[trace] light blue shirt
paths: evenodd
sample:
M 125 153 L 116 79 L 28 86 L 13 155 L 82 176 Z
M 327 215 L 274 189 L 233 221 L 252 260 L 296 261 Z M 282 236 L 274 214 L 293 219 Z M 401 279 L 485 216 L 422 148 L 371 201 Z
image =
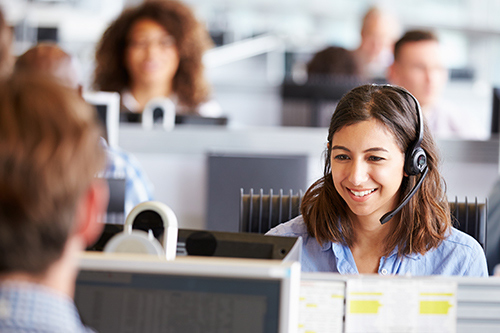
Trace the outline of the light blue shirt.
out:
M 81 321 L 77 310 L 72 299 L 64 295 L 57 293 L 46 287 L 32 283 L 8 281 L 0 283 L 0 332 L 7 333 L 31 332 L 36 333 L 89 333 L 94 331 L 84 326 Z
M 438 247 L 429 251 L 423 255 L 417 253 L 405 256 L 398 256 L 395 249 L 389 256 L 381 258 L 378 271 L 382 275 L 411 275 L 415 276 L 430 275 L 482 276 L 488 276 L 486 260 L 484 252 L 478 242 L 470 236 L 452 227 L 451 233 Z M 302 237 L 303 243 L 301 260 L 302 272 L 331 272 L 343 274 L 359 274 L 350 248 L 341 244 L 330 242 L 319 244 L 315 238 L 309 235 L 302 216 L 298 216 L 290 221 L 279 225 L 269 231 L 266 235 Z

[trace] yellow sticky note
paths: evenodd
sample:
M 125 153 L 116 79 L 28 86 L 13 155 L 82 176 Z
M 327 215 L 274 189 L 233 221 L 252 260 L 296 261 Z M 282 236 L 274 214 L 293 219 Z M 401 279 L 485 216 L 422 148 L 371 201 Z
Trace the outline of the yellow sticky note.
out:
M 447 301 L 420 301 L 420 314 L 446 315 L 448 314 L 448 310 L 453 306 Z
M 375 300 L 354 300 L 350 302 L 350 310 L 349 308 L 350 313 L 355 314 L 377 314 L 378 312 L 379 307 L 382 305 L 379 301 Z

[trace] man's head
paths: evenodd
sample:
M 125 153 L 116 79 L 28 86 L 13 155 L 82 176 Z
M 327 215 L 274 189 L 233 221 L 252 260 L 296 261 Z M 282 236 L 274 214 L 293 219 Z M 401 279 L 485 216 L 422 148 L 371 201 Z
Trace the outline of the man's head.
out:
M 62 84 L 73 89 L 79 89 L 79 85 L 78 74 L 75 66 L 72 57 L 55 44 L 45 43 L 40 43 L 27 51 L 17 59 L 15 66 L 15 71 L 18 72 L 25 71 L 34 72 L 38 72 L 45 75 L 49 75 L 57 79 Z
M 0 82 L 0 276 L 12 273 L 22 273 L 34 276 L 43 276 L 51 266 L 65 255 L 69 243 L 71 249 L 80 249 L 97 238 L 100 232 L 98 216 L 103 213 L 107 203 L 107 189 L 104 184 L 93 177 L 104 167 L 105 156 L 100 143 L 100 131 L 94 111 L 74 91 L 32 73 L 30 76 L 16 75 L 6 81 Z
M 418 99 L 424 110 L 435 103 L 440 96 L 446 84 L 448 74 L 443 62 L 439 42 L 436 36 L 431 32 L 414 30 L 406 33 L 401 39 L 396 42 L 394 50 L 394 62 L 389 69 L 388 78 L 391 83 L 404 87 Z
M 394 16 L 387 12 L 383 11 L 379 8 L 373 7 L 367 11 L 363 19 L 361 34 L 361 43 L 358 49 L 358 51 L 366 62 L 370 63 L 378 60 L 379 57 L 384 55 L 385 52 L 392 53 L 392 48 L 400 32 L 399 24 Z

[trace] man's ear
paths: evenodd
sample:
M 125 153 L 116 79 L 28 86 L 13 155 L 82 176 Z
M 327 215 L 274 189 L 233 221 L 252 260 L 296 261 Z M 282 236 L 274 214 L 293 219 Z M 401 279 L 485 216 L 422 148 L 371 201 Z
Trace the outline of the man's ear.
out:
M 101 217 L 105 214 L 107 208 L 109 197 L 109 189 L 106 180 L 95 178 L 85 192 L 80 197 L 75 216 L 76 223 L 73 235 L 82 239 L 86 246 L 92 245 L 101 235 L 104 225 L 100 221 Z

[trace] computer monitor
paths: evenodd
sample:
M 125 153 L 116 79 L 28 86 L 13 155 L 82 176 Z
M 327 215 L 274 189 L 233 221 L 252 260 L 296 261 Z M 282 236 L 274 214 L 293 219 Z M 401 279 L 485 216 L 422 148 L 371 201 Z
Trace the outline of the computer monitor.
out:
M 109 199 L 105 219 L 101 222 L 109 224 L 116 224 L 123 225 L 125 221 L 125 202 L 126 182 L 126 178 L 107 178 L 106 180 L 108 184 L 109 190 Z
M 176 125 L 180 124 L 185 125 L 216 125 L 223 126 L 227 125 L 228 121 L 228 117 L 206 117 L 198 115 L 182 114 L 178 114 L 175 118 L 175 123 Z
M 86 102 L 95 107 L 96 110 L 100 119 L 104 125 L 106 133 L 106 138 L 109 146 L 114 147 L 118 147 L 118 135 L 120 111 L 120 95 L 115 92 L 86 92 L 82 95 Z
M 271 189 L 276 193 L 281 189 L 297 191 L 308 187 L 307 173 L 308 167 L 308 155 L 250 154 L 214 151 L 207 154 L 208 184 L 207 211 L 206 223 L 207 229 L 212 230 L 231 232 L 239 231 L 239 219 L 240 189 L 258 188 Z
M 107 255 L 100 253 L 87 253 L 82 255 L 79 266 L 81 270 L 76 281 L 75 302 L 84 323 L 100 332 L 110 333 L 127 332 L 201 332 L 280 333 L 298 332 L 298 309 L 300 278 L 300 264 L 296 262 L 292 263 L 279 263 L 275 261 L 188 257 L 178 258 L 173 261 L 165 261 L 152 256 L 139 256 Z
M 175 125 L 197 125 L 220 126 L 226 126 L 228 123 L 228 118 L 224 116 L 220 117 L 207 117 L 199 115 L 193 114 L 175 114 Z M 130 123 L 142 123 L 142 114 L 138 113 L 124 113 L 120 115 L 120 121 Z M 153 123 L 161 123 L 161 116 L 156 116 L 154 111 L 153 114 Z
M 274 259 L 288 261 L 300 261 L 300 255 L 302 248 L 302 239 L 297 237 L 290 237 L 268 236 L 252 233 L 246 233 L 224 232 L 182 229 L 178 229 L 177 255 L 190 255 L 241 258 L 264 259 Z
M 289 78 L 284 81 L 281 87 L 281 96 L 284 102 L 294 102 L 301 101 L 306 102 L 310 107 L 309 115 L 308 123 L 300 124 L 315 127 L 328 126 L 328 123 L 324 124 L 321 116 L 322 104 L 326 102 L 331 102 L 336 103 L 349 91 L 358 86 L 367 83 L 354 76 L 338 75 L 316 75 L 309 77 L 308 81 L 302 84 L 297 83 Z M 283 120 L 286 125 L 289 120 L 285 119 L 289 116 L 284 109 Z M 332 104 L 332 110 L 327 120 L 329 120 L 334 108 Z
M 302 246 L 302 239 L 297 237 L 266 236 L 261 234 L 249 233 L 225 232 L 184 229 L 178 229 L 177 256 L 195 256 L 218 257 L 259 259 L 273 259 L 283 261 L 300 261 L 300 257 Z M 103 251 L 106 244 L 114 235 L 123 231 L 123 225 L 111 224 L 109 223 L 105 225 L 102 235 L 99 240 L 92 246 L 87 249 L 91 251 Z M 160 241 L 163 233 L 155 230 L 153 232 L 157 237 Z
M 500 88 L 496 87 L 493 90 L 492 112 L 491 115 L 491 135 L 494 136 L 498 136 L 499 132 L 500 118 L 499 116 L 500 112 Z

